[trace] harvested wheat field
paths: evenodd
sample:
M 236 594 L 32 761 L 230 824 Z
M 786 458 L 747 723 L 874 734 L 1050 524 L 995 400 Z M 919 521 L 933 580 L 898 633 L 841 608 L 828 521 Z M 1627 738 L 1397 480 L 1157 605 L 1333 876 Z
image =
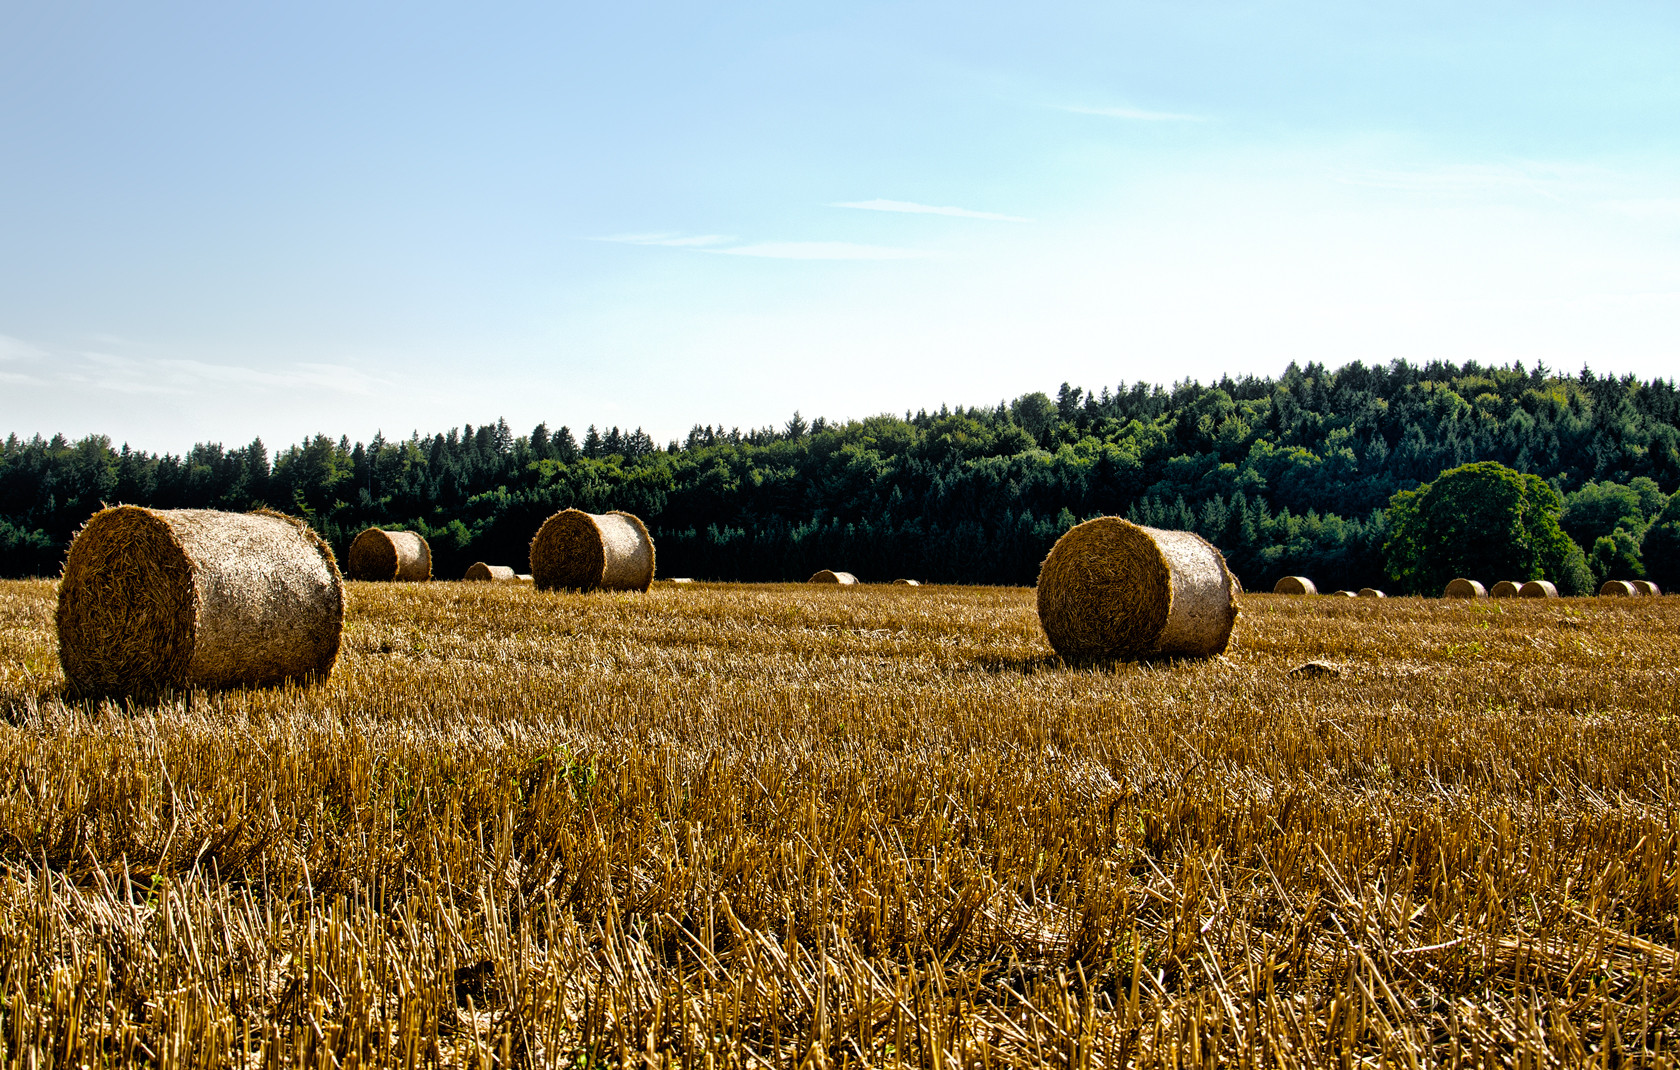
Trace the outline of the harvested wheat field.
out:
M 183 695 L 136 708 L 65 702 L 53 631 L 54 583 L 11 582 L 0 587 L 0 1054 L 5 1065 L 283 1065 L 1544 1066 L 1664 1064 L 1680 1047 L 1680 670 L 1672 656 L 1680 599 L 1388 600 L 1245 596 L 1230 650 L 1213 660 L 1066 667 L 1049 650 L 1028 589 L 697 585 L 577 595 L 506 584 L 350 584 L 341 656 L 325 683 Z

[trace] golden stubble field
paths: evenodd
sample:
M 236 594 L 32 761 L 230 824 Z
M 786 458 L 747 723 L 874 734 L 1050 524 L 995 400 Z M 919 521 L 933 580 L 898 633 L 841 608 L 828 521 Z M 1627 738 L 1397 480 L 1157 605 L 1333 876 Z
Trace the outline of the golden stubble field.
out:
M 7 1065 L 969 1065 L 1667 1065 L 1680 1049 L 1680 599 L 1464 602 L 1246 597 L 1233 651 L 1214 662 L 1064 666 L 1041 637 L 1028 589 L 659 585 L 646 595 L 551 595 L 512 585 L 352 585 L 343 650 L 329 683 L 301 688 L 186 695 L 136 710 L 61 700 L 49 581 L 0 584 L 0 1060 Z M 1340 675 L 1289 675 L 1310 658 L 1335 663 Z

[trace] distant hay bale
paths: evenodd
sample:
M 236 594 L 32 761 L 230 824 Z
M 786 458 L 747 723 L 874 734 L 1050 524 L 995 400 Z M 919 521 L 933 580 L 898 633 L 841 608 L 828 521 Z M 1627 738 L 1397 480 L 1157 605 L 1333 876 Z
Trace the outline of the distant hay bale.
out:
M 1631 581 L 1633 586 L 1645 596 L 1659 597 L 1663 594 L 1660 588 L 1655 582 L 1647 580 L 1637 580 Z
M 1453 580 L 1444 588 L 1442 598 L 1482 598 L 1487 597 L 1488 593 L 1484 586 L 1476 581 L 1461 577 Z
M 1195 533 L 1147 528 L 1116 517 L 1102 517 L 1079 524 L 1061 536 L 1044 561 L 1038 578 L 1037 605 L 1040 621 L 1053 648 L 1065 658 L 1109 658 L 1160 655 L 1206 657 L 1226 650 L 1238 611 L 1238 585 L 1219 551 Z
M 1386 593 L 1378 589 L 1366 587 L 1360 589 L 1357 593 L 1357 597 L 1366 598 L 1382 599 L 1387 597 Z
M 1332 597 L 1341 597 L 1354 598 L 1358 597 L 1358 593 L 1354 591 L 1345 589 L 1341 589 L 1333 593 Z
M 647 591 L 655 574 L 655 547 L 646 527 L 638 517 L 623 511 L 595 514 L 568 508 L 548 518 L 530 543 L 530 559 L 536 586 L 541 590 L 558 589 L 590 590 L 597 589 Z
M 524 583 L 534 583 L 534 577 L 530 574 L 517 574 L 515 578 L 517 582 Z
M 918 580 L 910 579 L 896 579 L 893 585 L 914 586 L 920 586 L 920 582 Z
M 674 584 L 693 584 L 696 580 L 686 577 L 682 577 L 678 578 L 673 578 L 666 582 Z
M 1611 580 L 1603 584 L 1598 593 L 1600 597 L 1630 597 L 1639 596 L 1644 593 L 1638 590 L 1629 581 Z
M 344 608 L 343 583 L 331 549 L 302 521 L 267 511 L 241 514 L 208 510 L 162 510 L 120 505 L 95 513 L 71 543 L 60 585 L 56 617 L 61 662 L 70 691 L 83 696 L 122 695 L 150 696 L 173 688 L 260 685 L 329 675 L 339 650 Z
M 1541 579 L 1526 581 L 1519 590 L 1519 597 L 1526 598 L 1559 598 L 1556 587 L 1552 582 Z
M 428 542 L 416 532 L 389 530 L 372 527 L 361 532 L 351 544 L 348 555 L 348 572 L 351 579 L 374 581 L 425 581 L 431 579 L 431 557 Z
M 475 582 L 515 582 L 518 577 L 512 567 L 497 565 L 493 566 L 481 561 L 470 565 L 463 576 L 464 581 Z
M 1316 586 L 1310 578 L 1299 576 L 1285 576 L 1278 581 L 1274 588 L 1274 593 L 1288 595 L 1314 595 L 1318 593 Z
M 854 575 L 848 572 L 829 570 L 825 569 L 814 574 L 807 582 L 814 584 L 829 584 L 854 585 L 859 582 Z
M 1511 598 L 1519 596 L 1522 584 L 1516 581 L 1505 580 L 1497 582 L 1490 591 L 1490 598 Z

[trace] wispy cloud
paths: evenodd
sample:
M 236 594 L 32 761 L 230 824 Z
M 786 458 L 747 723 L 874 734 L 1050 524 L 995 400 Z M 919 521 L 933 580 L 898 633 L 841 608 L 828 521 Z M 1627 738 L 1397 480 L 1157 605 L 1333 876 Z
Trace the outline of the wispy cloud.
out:
M 1022 217 L 950 206 L 938 206 L 880 198 L 866 201 L 839 202 L 828 205 L 833 207 L 873 211 L 918 214 L 926 214 L 995 221 L 1022 223 L 1032 222 L 1032 220 Z
M 920 259 L 939 255 L 932 251 L 844 242 L 815 242 L 764 242 L 719 249 L 709 250 L 718 254 L 776 259 L 818 261 L 882 261 Z
M 655 232 L 657 233 L 632 234 L 598 237 L 587 239 L 594 241 L 640 245 L 645 246 L 687 247 L 708 247 L 727 243 L 736 239 L 723 235 L 687 235 L 671 232 Z
M 1664 221 L 1672 220 L 1680 222 L 1680 198 L 1633 198 L 1601 202 L 1601 208 L 1638 219 Z
M 21 339 L 5 335 L 0 335 L 0 361 L 32 361 L 41 359 L 47 356 L 45 351 Z
M 0 373 L 0 381 L 32 385 L 68 385 L 120 394 L 186 396 L 219 386 L 253 387 L 265 390 L 310 390 L 357 396 L 373 396 L 392 385 L 388 381 L 348 366 L 311 362 L 290 362 L 261 367 L 216 363 L 191 359 L 128 355 L 99 350 L 50 351 L 19 339 L 0 335 L 0 360 L 34 363 L 34 374 Z
M 1059 109 L 1071 113 L 1146 122 L 1200 122 L 1207 121 L 1207 117 L 1193 114 L 1159 111 L 1127 106 L 1105 106 L 1061 105 Z

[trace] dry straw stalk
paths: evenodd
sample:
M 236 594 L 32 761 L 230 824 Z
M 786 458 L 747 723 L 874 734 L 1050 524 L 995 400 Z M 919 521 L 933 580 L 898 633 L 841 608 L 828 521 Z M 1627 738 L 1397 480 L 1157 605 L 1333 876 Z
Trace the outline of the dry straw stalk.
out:
M 813 584 L 827 584 L 854 585 L 859 582 L 855 576 L 848 572 L 824 569 L 812 575 L 807 582 Z
M 351 544 L 348 555 L 348 571 L 351 579 L 373 581 L 428 581 L 431 577 L 431 556 L 428 541 L 416 532 L 368 528 L 360 533 Z
M 1285 576 L 1278 581 L 1274 588 L 1274 593 L 1288 595 L 1316 595 L 1318 591 L 1313 581 L 1307 577 L 1299 576 Z
M 598 515 L 575 509 L 567 509 L 555 514 L 546 520 L 530 544 L 530 558 L 533 578 L 539 589 L 593 590 L 597 589 L 646 591 L 652 583 L 656 565 L 654 544 L 645 525 L 637 516 L 620 510 Z
M 481 561 L 469 566 L 463 577 L 464 581 L 475 582 L 516 582 L 519 578 L 514 569 L 508 566 L 496 565 L 489 565 Z
M 1220 552 L 1195 533 L 1147 528 L 1116 517 L 1102 517 L 1074 526 L 1058 540 L 1043 563 L 1038 581 L 1037 608 L 1044 631 L 1058 654 L 1071 659 L 1155 656 L 1212 656 L 1225 651 L 1238 610 L 1238 587 Z
M 344 609 L 343 584 L 331 549 L 300 520 L 265 511 L 243 514 L 204 510 L 160 510 L 120 505 L 100 511 L 79 531 L 68 552 L 56 613 L 60 660 L 72 694 L 151 696 L 172 688 L 258 685 L 327 676 L 339 649 Z
M 1442 598 L 1484 598 L 1488 595 L 1486 588 L 1480 582 L 1461 577 L 1453 580 L 1444 588 Z

